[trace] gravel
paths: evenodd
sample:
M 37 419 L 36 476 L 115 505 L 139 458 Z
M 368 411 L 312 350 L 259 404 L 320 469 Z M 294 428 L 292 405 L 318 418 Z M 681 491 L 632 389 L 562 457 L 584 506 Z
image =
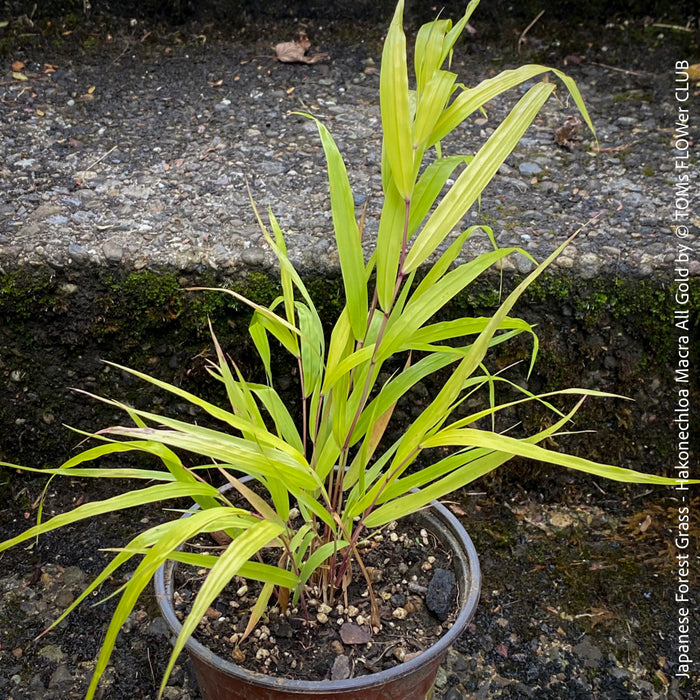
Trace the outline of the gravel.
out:
M 19 80 L 6 60 L 0 86 L 3 138 L 0 148 L 0 265 L 119 265 L 130 269 L 172 267 L 185 270 L 208 268 L 227 272 L 270 267 L 274 258 L 264 244 L 249 201 L 247 184 L 261 212 L 271 205 L 287 235 L 291 258 L 302 269 L 317 271 L 336 267 L 323 157 L 315 125 L 294 111 L 310 112 L 328 124 L 345 157 L 358 208 L 368 202 L 365 242 L 369 250 L 377 227 L 381 201 L 378 72 L 380 44 L 376 26 L 344 37 L 339 27 L 307 27 L 313 40 L 331 52 L 331 61 L 310 66 L 276 63 L 268 46 L 290 33 L 290 27 L 266 26 L 232 35 L 207 28 L 195 36 L 142 26 L 132 29 L 124 22 L 112 28 L 99 23 L 81 46 L 70 45 L 13 48 L 10 58 L 24 63 Z M 676 110 L 666 54 L 640 71 L 599 65 L 596 45 L 565 70 L 578 82 L 595 125 L 600 151 L 584 126 L 569 139 L 572 149 L 556 145 L 554 131 L 576 110 L 564 86 L 560 87 L 520 143 L 463 224 L 490 224 L 500 245 L 521 245 L 539 260 L 591 219 L 558 267 L 586 278 L 604 274 L 645 277 L 669 272 L 677 246 L 672 234 L 672 135 Z M 481 46 L 472 38 L 457 50 L 452 67 L 471 84 L 528 58 L 511 57 L 506 46 Z M 445 153 L 471 153 L 484 143 L 528 83 L 507 98 L 492 101 L 484 114 L 473 115 L 444 146 Z M 478 233 L 468 244 L 465 257 L 489 247 L 488 236 Z M 504 268 L 527 272 L 516 260 L 506 260 Z M 697 241 L 697 220 L 693 220 L 688 245 Z M 691 263 L 691 274 L 700 274 L 699 261 Z M 549 62 L 561 66 L 562 56 L 554 54 Z

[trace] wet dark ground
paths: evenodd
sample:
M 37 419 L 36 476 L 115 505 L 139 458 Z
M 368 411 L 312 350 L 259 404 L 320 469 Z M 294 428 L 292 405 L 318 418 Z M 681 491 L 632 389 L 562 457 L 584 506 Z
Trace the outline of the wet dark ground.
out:
M 480 607 L 469 634 L 462 639 L 445 664 L 437 688 L 444 699 L 479 698 L 664 698 L 691 700 L 700 695 L 697 663 L 690 681 L 678 682 L 678 605 L 674 600 L 679 576 L 675 542 L 679 504 L 673 494 L 636 487 L 623 487 L 516 463 L 453 498 L 452 508 L 467 525 L 480 554 L 485 580 Z M 31 546 L 0 554 L 0 698 L 44 700 L 82 698 L 113 601 L 84 606 L 57 630 L 35 642 L 34 637 L 74 598 L 85 580 L 98 572 L 106 555 L 94 551 L 118 545 L 144 521 L 162 517 L 160 513 L 140 512 L 127 516 L 115 514 L 94 523 L 54 534 Z M 101 698 L 118 700 L 154 698 L 168 652 L 167 637 L 149 593 L 121 636 Z M 621 23 L 603 30 L 583 26 L 575 33 L 562 19 L 541 25 L 526 48 L 533 54 L 562 56 L 584 51 L 591 40 L 610 46 L 614 65 L 622 70 L 644 70 L 649 61 L 648 44 L 637 41 L 647 31 L 639 17 L 626 30 Z M 26 36 L 27 52 L 39 57 L 45 42 L 61 42 L 61 51 L 95 51 L 90 35 L 103 36 L 105 23 L 114 27 L 114 37 L 129 46 L 153 41 L 178 36 L 194 43 L 206 22 L 190 17 L 179 29 L 157 23 L 131 30 L 119 19 L 95 15 L 84 21 L 79 15 Z M 43 488 L 39 480 L 12 478 L 0 516 L 2 537 L 19 532 L 36 517 L 35 503 Z M 61 512 L 75 503 L 104 497 L 112 488 L 76 481 L 51 485 L 47 511 Z M 476 26 L 495 42 L 509 36 L 507 52 L 514 53 L 514 30 L 524 28 L 517 15 L 501 26 L 488 24 L 493 12 L 485 8 L 483 23 Z M 174 699 L 198 698 L 185 663 L 175 673 L 166 697 Z M 670 61 L 675 50 L 692 55 L 693 38 L 679 32 L 679 43 L 654 47 L 660 63 Z M 289 29 L 274 18 L 245 29 L 252 42 Z M 332 23 L 335 33 L 322 48 L 337 54 L 358 30 L 356 23 L 343 34 L 342 23 Z M 377 46 L 383 30 L 379 20 L 360 27 L 368 45 Z M 691 633 L 696 657 L 700 659 L 700 617 L 696 604 L 691 613 Z M 700 530 L 698 498 L 690 509 L 694 534 Z M 691 585 L 698 601 L 698 562 L 696 553 Z M 3 43 L 0 56 L 11 56 L 13 44 Z M 208 25 L 207 33 L 230 31 Z M 108 589 L 117 587 L 122 579 L 115 577 Z
M 441 698 L 538 697 L 552 700 L 570 698 L 668 698 L 692 700 L 700 690 L 697 678 L 679 685 L 677 661 L 678 607 L 673 601 L 678 575 L 674 537 L 679 506 L 675 499 L 637 487 L 621 487 L 543 472 L 533 474 L 532 467 L 517 464 L 478 484 L 479 490 L 455 494 L 450 506 L 467 526 L 479 552 L 483 573 L 482 595 L 476 617 L 441 669 L 438 688 Z M 119 545 L 142 524 L 163 516 L 142 510 L 129 516 L 112 515 L 86 526 L 78 526 L 2 556 L 0 631 L 0 691 L 8 700 L 81 698 L 114 602 L 85 604 L 56 630 L 37 641 L 33 639 L 75 597 L 87 579 L 96 574 L 107 555 L 94 550 Z M 120 636 L 100 697 L 122 700 L 129 698 L 153 698 L 167 657 L 168 636 L 150 592 L 144 595 Z M 15 490 L 11 506 L 3 511 L 3 535 L 21 531 L 36 514 L 29 502 L 40 494 L 40 484 L 34 480 Z M 88 498 L 99 498 L 95 485 L 75 481 L 52 486 L 46 514 Z M 186 662 L 182 661 L 170 682 L 167 698 L 198 698 Z M 96 602 L 122 582 L 127 573 L 116 575 L 90 603 Z M 696 640 L 700 627 L 697 608 L 691 612 L 691 634 Z M 700 498 L 692 502 L 693 528 L 697 533 Z M 690 584 L 697 591 L 697 568 Z

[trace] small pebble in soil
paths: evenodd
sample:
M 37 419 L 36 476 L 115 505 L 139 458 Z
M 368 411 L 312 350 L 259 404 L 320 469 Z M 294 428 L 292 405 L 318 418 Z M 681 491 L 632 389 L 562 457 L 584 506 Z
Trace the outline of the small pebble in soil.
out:
M 405 608 L 401 607 L 398 607 L 393 610 L 392 615 L 395 618 L 399 620 L 405 620 L 408 615 L 408 614 Z
M 348 656 L 342 654 L 337 656 L 333 664 L 331 672 L 331 680 L 344 680 L 350 677 L 352 669 L 350 660 Z
M 542 168 L 534 163 L 528 162 L 524 162 L 519 165 L 518 169 L 521 175 L 528 177 L 538 174 L 542 172 Z
M 423 607 L 423 601 L 420 597 L 415 595 L 410 595 L 406 601 L 403 606 L 408 613 L 412 613 L 420 611 Z

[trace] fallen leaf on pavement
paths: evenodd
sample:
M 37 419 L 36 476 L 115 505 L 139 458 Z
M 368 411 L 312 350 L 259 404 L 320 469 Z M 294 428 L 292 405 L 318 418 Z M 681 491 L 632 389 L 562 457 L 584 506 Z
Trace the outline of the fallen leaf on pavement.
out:
M 575 115 L 569 115 L 562 124 L 562 125 L 555 130 L 554 134 L 556 143 L 560 146 L 569 150 L 573 150 L 575 148 L 575 144 L 580 126 L 582 125 L 582 121 Z
M 329 56 L 327 53 L 320 53 L 309 56 L 306 54 L 311 45 L 311 43 L 305 33 L 301 33 L 297 41 L 278 43 L 275 47 L 276 56 L 277 60 L 283 63 L 301 63 L 312 64 L 324 60 L 328 60 Z
M 689 80 L 693 82 L 700 81 L 700 63 L 696 64 L 693 64 L 688 67 L 687 72 Z

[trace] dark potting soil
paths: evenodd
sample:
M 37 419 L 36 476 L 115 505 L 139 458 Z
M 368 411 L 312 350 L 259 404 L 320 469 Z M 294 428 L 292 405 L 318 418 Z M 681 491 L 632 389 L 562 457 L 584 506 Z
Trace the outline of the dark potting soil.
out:
M 304 604 L 290 604 L 284 611 L 271 599 L 271 607 L 248 636 L 245 631 L 262 586 L 259 582 L 235 577 L 205 614 L 194 637 L 219 656 L 251 671 L 300 680 L 341 680 L 386 670 L 413 658 L 434 644 L 451 625 L 458 612 L 456 583 L 450 553 L 441 543 L 439 535 L 408 519 L 388 525 L 360 543 L 358 549 L 371 582 L 380 615 L 380 626 L 372 626 L 370 589 L 358 565 L 353 563 L 350 579 L 335 601 L 329 600 L 316 584 L 307 588 Z M 183 566 L 176 569 L 174 602 L 177 618 L 185 620 L 207 571 Z M 279 558 L 279 551 L 270 549 L 267 558 L 271 564 Z

